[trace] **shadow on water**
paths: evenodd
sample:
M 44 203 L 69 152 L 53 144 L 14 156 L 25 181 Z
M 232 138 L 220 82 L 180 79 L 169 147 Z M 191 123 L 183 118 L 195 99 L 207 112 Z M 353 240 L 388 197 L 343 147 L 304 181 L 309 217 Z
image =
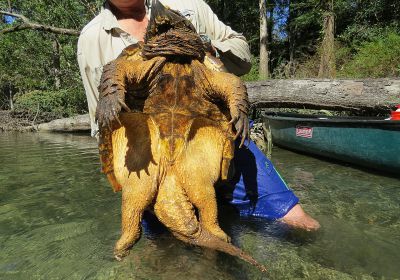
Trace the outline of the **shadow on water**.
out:
M 221 206 L 220 213 L 221 226 L 232 238 L 234 243 L 268 267 L 267 275 L 261 275 L 256 269 L 237 259 L 224 254 L 185 245 L 166 231 L 150 231 L 145 227 L 141 238 L 125 261 L 117 262 L 111 258 L 112 248 L 120 233 L 120 194 L 114 194 L 100 170 L 96 140 L 83 135 L 59 134 L 2 133 L 0 137 L 0 160 L 2 164 L 0 171 L 0 279 L 250 279 L 373 279 L 395 279 L 400 277 L 398 262 L 400 258 L 400 183 L 398 179 L 356 169 L 274 148 L 273 161 L 281 174 L 299 197 L 304 208 L 319 220 L 322 226 L 321 231 L 312 234 L 291 229 L 279 222 L 253 218 L 242 218 L 229 207 Z

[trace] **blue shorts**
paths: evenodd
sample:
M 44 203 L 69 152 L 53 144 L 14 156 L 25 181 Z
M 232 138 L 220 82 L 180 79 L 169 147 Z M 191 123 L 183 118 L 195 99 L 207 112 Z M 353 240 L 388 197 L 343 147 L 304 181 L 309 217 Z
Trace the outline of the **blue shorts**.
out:
M 273 220 L 281 218 L 287 214 L 299 201 L 299 200 L 289 188 L 276 170 L 271 162 L 257 146 L 251 140 L 247 147 L 239 148 L 238 140 L 236 143 L 235 156 L 233 160 L 234 170 L 234 174 L 230 180 L 228 186 L 224 185 L 218 187 L 218 195 L 221 199 L 221 193 L 225 201 L 232 205 L 239 211 L 241 216 L 255 216 Z

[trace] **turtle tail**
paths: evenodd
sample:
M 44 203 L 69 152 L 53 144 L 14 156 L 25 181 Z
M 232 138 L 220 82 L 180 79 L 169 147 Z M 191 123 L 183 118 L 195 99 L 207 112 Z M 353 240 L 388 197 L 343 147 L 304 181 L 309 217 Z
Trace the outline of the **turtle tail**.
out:
M 267 271 L 266 267 L 258 262 L 253 257 L 246 253 L 242 250 L 234 245 L 226 242 L 220 239 L 205 229 L 200 227 L 199 234 L 195 237 L 188 237 L 176 232 L 173 233 L 177 238 L 183 241 L 193 245 L 209 248 L 219 251 L 223 252 L 232 256 L 237 257 L 249 263 L 259 269 L 260 271 L 265 272 Z

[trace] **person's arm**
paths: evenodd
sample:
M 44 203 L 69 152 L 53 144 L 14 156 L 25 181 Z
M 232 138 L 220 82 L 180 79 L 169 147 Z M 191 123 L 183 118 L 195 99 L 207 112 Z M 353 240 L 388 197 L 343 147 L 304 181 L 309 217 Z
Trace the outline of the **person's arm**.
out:
M 217 16 L 203 0 L 197 0 L 200 24 L 204 25 L 206 34 L 211 39 L 211 43 L 218 51 L 221 59 L 228 71 L 237 75 L 243 75 L 249 72 L 251 68 L 251 58 L 249 46 L 244 36 L 232 30 L 231 28 L 220 21 Z
M 81 36 L 78 41 L 77 58 L 82 79 L 87 99 L 88 106 L 91 125 L 91 134 L 94 138 L 98 130 L 97 124 L 95 120 L 95 116 L 98 99 L 99 94 L 95 80 L 96 69 L 91 69 L 86 57 L 87 51 L 85 48 L 88 44 L 87 39 L 83 36 Z

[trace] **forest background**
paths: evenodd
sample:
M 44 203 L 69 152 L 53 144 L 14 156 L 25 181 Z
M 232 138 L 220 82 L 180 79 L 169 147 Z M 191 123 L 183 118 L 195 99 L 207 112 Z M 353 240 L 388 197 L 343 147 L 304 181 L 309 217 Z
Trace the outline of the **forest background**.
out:
M 279 79 L 324 77 L 333 78 L 367 78 L 400 77 L 400 1 L 396 0 L 274 0 L 248 1 L 206 0 L 220 19 L 235 30 L 244 34 L 248 40 L 253 57 L 253 66 L 251 72 L 243 77 L 248 81 L 270 78 Z M 87 112 L 86 100 L 76 58 L 76 48 L 79 31 L 99 12 L 103 1 L 95 0 L 0 0 L 0 81 L 0 110 L 8 110 L 34 118 L 39 122 Z M 64 28 L 51 30 L 46 27 Z

